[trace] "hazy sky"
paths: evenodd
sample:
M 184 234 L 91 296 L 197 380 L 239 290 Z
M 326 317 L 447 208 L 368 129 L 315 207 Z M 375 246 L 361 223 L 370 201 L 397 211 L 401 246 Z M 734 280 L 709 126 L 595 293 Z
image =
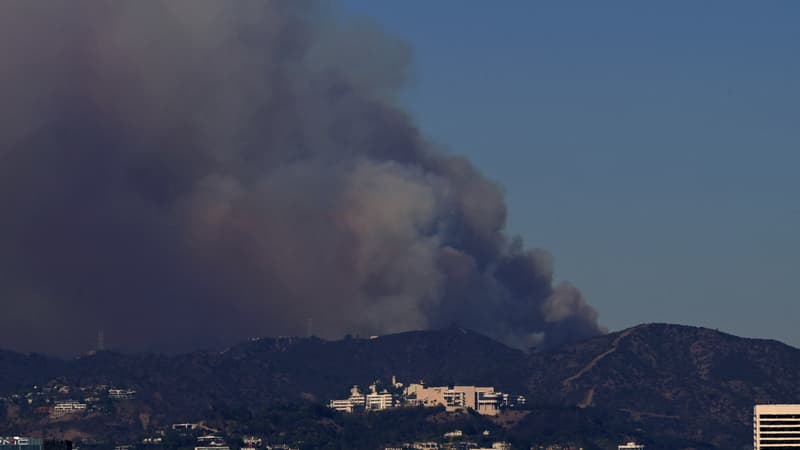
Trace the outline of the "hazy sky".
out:
M 702 325 L 746 336 L 776 338 L 799 347 L 800 279 L 800 178 L 797 173 L 800 160 L 800 2 L 554 2 L 462 0 L 409 0 L 403 1 L 343 0 L 349 15 L 370 18 L 410 44 L 414 55 L 413 79 L 404 101 L 431 138 L 456 153 L 465 154 L 508 191 L 511 231 L 523 235 L 530 244 L 548 249 L 555 255 L 557 277 L 573 281 L 600 312 L 602 322 L 613 330 L 653 321 Z

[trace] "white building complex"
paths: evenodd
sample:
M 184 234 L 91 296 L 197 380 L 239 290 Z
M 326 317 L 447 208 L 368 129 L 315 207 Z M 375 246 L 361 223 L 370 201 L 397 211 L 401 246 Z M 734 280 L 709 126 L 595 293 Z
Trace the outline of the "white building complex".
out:
M 350 396 L 345 399 L 331 400 L 328 405 L 332 409 L 346 413 L 352 413 L 359 410 L 374 411 L 384 410 L 400 406 L 413 406 L 433 407 L 444 406 L 447 411 L 451 412 L 470 409 L 480 414 L 493 416 L 499 414 L 502 407 L 511 407 L 524 404 L 526 399 L 522 396 L 513 396 L 495 391 L 493 387 L 469 386 L 464 385 L 427 387 L 422 382 L 410 384 L 404 388 L 401 395 L 394 395 L 385 389 L 378 392 L 377 382 L 370 386 L 370 393 L 365 395 L 360 392 L 358 386 L 353 386 L 350 391 Z M 404 386 L 393 377 L 392 383 L 393 389 L 398 390 Z
M 622 444 L 618 446 L 618 450 L 644 450 L 644 445 L 638 444 L 634 442 L 627 442 L 626 444 Z
M 754 450 L 800 450 L 800 404 L 773 404 L 771 405 L 755 405 L 754 410 Z
M 372 411 L 389 409 L 395 406 L 393 395 L 385 390 L 381 392 L 377 392 L 377 386 L 374 384 L 370 386 L 370 393 L 365 396 L 359 390 L 358 386 L 353 386 L 350 391 L 350 395 L 347 399 L 339 400 L 331 400 L 328 406 L 333 409 L 342 412 L 351 413 L 357 410 L 365 410 Z

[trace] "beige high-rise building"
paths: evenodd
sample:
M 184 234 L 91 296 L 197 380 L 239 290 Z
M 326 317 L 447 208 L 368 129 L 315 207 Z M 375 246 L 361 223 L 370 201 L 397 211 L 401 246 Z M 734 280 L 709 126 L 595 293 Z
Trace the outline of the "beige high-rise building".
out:
M 772 405 L 755 405 L 754 410 L 754 450 L 800 450 L 800 404 L 774 404 Z

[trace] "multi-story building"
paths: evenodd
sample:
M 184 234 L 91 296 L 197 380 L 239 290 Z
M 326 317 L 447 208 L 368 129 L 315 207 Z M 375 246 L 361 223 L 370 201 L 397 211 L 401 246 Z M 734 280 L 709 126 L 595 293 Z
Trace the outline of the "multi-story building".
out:
M 352 413 L 354 410 L 353 405 L 349 399 L 342 399 L 338 400 L 331 400 L 328 405 L 328 407 L 337 411 L 345 413 Z
M 134 399 L 136 395 L 136 391 L 128 389 L 108 389 L 108 398 L 115 400 L 127 400 Z
M 52 410 L 51 416 L 56 417 L 60 417 L 65 415 L 70 414 L 80 413 L 86 411 L 87 404 L 74 401 L 67 401 L 65 402 L 60 402 L 56 403 Z
M 351 389 L 351 393 L 349 399 L 354 406 L 363 406 L 365 402 L 365 395 L 360 392 L 358 386 L 354 385 Z
M 800 449 L 800 404 L 774 404 L 772 405 L 755 405 L 754 410 L 754 450 L 795 450 Z
M 464 391 L 456 389 L 445 388 L 441 388 L 440 391 L 445 403 L 444 403 L 447 408 L 454 409 L 467 408 L 467 395 Z
M 369 411 L 376 411 L 389 409 L 395 407 L 395 400 L 393 395 L 385 390 L 378 392 L 376 383 L 370 386 L 370 393 L 365 395 L 360 392 L 358 386 L 353 386 L 350 391 L 350 396 L 346 399 L 331 400 L 328 405 L 332 409 L 342 412 L 349 413 L 362 409 Z
M 350 391 L 350 395 L 347 399 L 341 400 L 331 400 L 329 403 L 329 408 L 336 410 L 340 412 L 351 413 L 358 409 L 365 407 L 366 399 L 365 395 L 361 393 L 358 387 L 354 385 Z
M 447 411 L 454 411 L 462 409 L 472 409 L 483 415 L 498 415 L 503 399 L 503 393 L 495 392 L 493 387 L 462 386 L 446 387 L 426 387 L 421 384 L 410 384 L 404 393 L 411 405 L 430 406 L 436 406 L 441 405 L 445 406 Z
M 644 445 L 638 444 L 634 442 L 627 442 L 626 444 L 622 444 L 618 446 L 618 450 L 644 450 Z
M 441 405 L 446 405 L 450 402 L 454 402 L 454 399 L 445 399 L 444 392 L 449 388 L 445 387 L 427 387 L 420 383 L 411 383 L 404 389 L 403 396 L 406 402 L 410 406 L 416 406 L 433 407 Z
M 384 410 L 392 408 L 394 405 L 394 399 L 391 393 L 384 390 L 381 393 L 377 392 L 377 386 L 373 384 L 370 386 L 371 392 L 366 395 L 365 406 L 366 410 Z
M 474 395 L 474 408 L 479 414 L 486 415 L 497 415 L 500 411 L 500 406 L 503 402 L 503 394 L 498 392 L 494 392 L 494 388 L 490 387 L 485 387 L 483 388 L 475 388 Z

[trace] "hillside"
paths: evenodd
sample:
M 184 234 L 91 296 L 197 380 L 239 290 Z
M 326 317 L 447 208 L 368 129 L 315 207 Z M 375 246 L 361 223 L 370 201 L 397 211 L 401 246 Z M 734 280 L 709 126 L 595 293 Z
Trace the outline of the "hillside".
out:
M 320 439 L 339 439 L 347 419 L 315 406 L 346 394 L 348 386 L 396 377 L 404 382 L 423 380 L 432 384 L 484 384 L 528 396 L 528 410 L 517 414 L 513 420 L 492 424 L 479 417 L 473 427 L 504 426 L 504 432 L 518 441 L 583 438 L 603 449 L 627 437 L 649 442 L 649 448 L 745 448 L 750 445 L 752 404 L 759 402 L 800 402 L 800 350 L 775 341 L 741 338 L 709 329 L 651 323 L 547 352 L 524 354 L 471 331 L 456 328 L 403 333 L 376 338 L 327 341 L 316 338 L 266 338 L 242 343 L 220 352 L 197 352 L 178 356 L 132 355 L 104 352 L 68 361 L 8 352 L 0 353 L 1 394 L 8 398 L 3 430 L 17 432 L 64 429 L 97 436 L 110 434 L 136 437 L 173 422 L 206 420 L 241 431 L 257 431 L 265 426 L 278 433 L 281 426 L 296 427 L 298 423 L 334 423 L 320 432 Z M 12 404 L 11 395 L 48 383 L 73 386 L 73 394 L 79 386 L 110 385 L 138 390 L 136 401 L 110 403 L 105 411 L 65 423 L 38 416 Z M 264 413 L 275 409 L 307 411 L 293 423 L 282 423 L 286 418 Z M 424 412 L 419 417 L 407 413 L 405 420 L 428 420 Z
M 800 350 L 775 341 L 741 338 L 709 329 L 663 324 L 652 324 L 633 328 L 581 343 L 554 353 L 531 355 L 529 373 L 536 374 L 529 379 L 528 389 L 533 397 L 546 402 L 571 404 L 588 409 L 603 409 L 621 412 L 650 431 L 710 443 L 720 448 L 739 448 L 751 445 L 752 433 L 752 408 L 754 403 L 800 403 Z M 548 371 L 536 370 L 537 367 L 549 367 Z

